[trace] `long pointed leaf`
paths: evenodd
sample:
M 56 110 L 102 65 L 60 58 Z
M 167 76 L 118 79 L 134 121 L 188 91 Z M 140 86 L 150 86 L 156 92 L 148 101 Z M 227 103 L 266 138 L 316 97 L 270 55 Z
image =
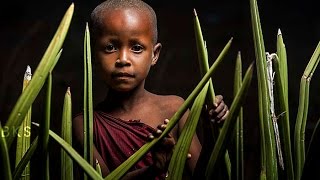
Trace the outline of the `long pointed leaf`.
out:
M 33 141 L 27 151 L 19 162 L 19 163 L 16 167 L 13 173 L 13 180 L 19 180 L 23 171 L 29 162 L 37 148 L 38 144 L 38 135 Z
M 90 162 L 90 159 L 88 151 L 90 148 L 88 142 L 88 136 L 89 138 L 88 131 L 88 103 L 87 105 L 88 99 L 88 85 L 87 87 L 88 82 L 87 57 L 87 32 L 85 28 L 84 43 L 84 66 L 84 82 L 83 89 L 84 87 L 83 96 L 83 137 L 83 157 L 88 161 L 86 162 Z M 84 174 L 84 180 L 87 180 L 87 177 L 85 173 Z
M 262 175 L 261 178 L 265 178 L 262 176 L 267 175 L 267 179 L 275 179 L 278 175 L 277 169 L 276 148 L 275 143 L 274 130 L 271 119 L 269 107 L 270 107 L 269 103 L 269 94 L 267 85 L 266 62 L 266 56 L 263 37 L 261 27 L 259 14 L 257 2 L 256 0 L 250 0 L 251 17 L 253 33 L 255 49 L 258 84 L 259 108 L 261 140 L 261 167 Z
M 308 63 L 307 67 L 305 69 L 304 73 L 301 78 L 300 85 L 299 105 L 298 110 L 296 121 L 294 138 L 295 162 L 295 179 L 300 179 L 302 172 L 304 164 L 305 156 L 305 146 L 304 142 L 305 136 L 305 129 L 308 112 L 309 96 L 309 87 L 312 76 L 320 60 L 320 42 L 319 42 L 311 58 Z
M 92 88 L 92 72 L 91 57 L 90 38 L 90 34 L 88 24 L 86 24 L 85 34 L 84 47 L 84 53 L 85 57 L 84 61 L 85 75 L 84 94 L 85 92 L 84 99 L 84 104 L 85 102 L 84 109 L 84 125 L 85 137 L 84 135 L 85 141 L 84 146 L 86 146 L 85 149 L 85 157 L 89 163 L 93 165 L 93 148 L 92 150 L 93 144 L 93 109 Z
M 202 33 L 200 22 L 197 14 L 195 8 L 194 11 L 194 24 L 195 36 L 197 48 L 199 65 L 200 69 L 201 77 L 209 70 L 209 65 L 208 54 L 205 42 Z M 212 105 L 214 104 L 215 96 L 212 79 L 210 78 L 209 82 L 209 86 L 208 93 L 206 101 L 207 105 Z M 230 180 L 231 176 L 231 165 L 229 156 L 228 152 L 226 152 L 225 157 L 225 164 L 229 178 Z M 210 123 L 210 126 L 213 140 L 216 141 L 215 137 L 217 137 L 219 133 L 219 129 L 215 127 L 214 127 L 212 123 Z
M 231 133 L 234 129 L 236 121 L 238 115 L 243 102 L 244 102 L 248 89 L 250 85 L 253 73 L 253 64 L 251 64 L 248 68 L 245 75 L 242 86 L 233 101 L 231 105 L 229 113 L 224 123 L 219 135 L 216 143 L 213 150 L 208 164 L 206 170 L 206 179 L 213 179 L 214 175 L 214 171 L 215 167 L 217 164 L 221 159 L 226 150 L 227 144 L 230 141 Z
M 84 159 L 79 154 L 73 147 L 59 136 L 54 132 L 50 130 L 49 131 L 49 135 L 64 149 L 73 160 L 77 162 L 82 169 L 86 172 L 89 177 L 95 180 L 101 180 L 103 179 L 89 163 Z M 39 127 L 39 124 L 33 122 L 31 123 Z
M 238 180 L 243 180 L 244 178 L 244 166 L 243 147 L 243 107 L 241 107 L 240 110 L 239 114 L 237 118 L 236 127 L 236 138 L 235 136 L 236 144 L 236 164 L 235 162 L 236 166 L 235 175 L 237 179 Z M 235 97 L 237 93 L 240 89 L 242 84 L 242 67 L 241 52 L 239 51 L 237 55 L 235 70 L 234 79 L 234 95 Z
M 56 58 L 55 58 L 63 43 L 67 33 L 72 17 L 74 9 L 74 4 L 72 3 L 66 12 L 54 36 L 41 60 L 36 69 L 33 77 L 28 86 L 18 99 L 13 109 L 10 114 L 5 126 L 12 130 L 16 127 L 20 126 L 28 110 L 40 91 L 47 77 L 49 72 L 52 68 L 56 62 L 55 63 Z M 8 147 L 10 147 L 14 139 L 16 133 L 13 133 L 6 137 Z
M 71 94 L 69 86 L 65 94 L 63 110 L 62 123 L 62 136 L 61 136 L 65 141 L 71 145 L 72 145 L 72 109 Z M 64 180 L 72 180 L 73 178 L 73 162 L 72 160 L 66 152 L 62 149 L 61 152 L 61 179 Z
M 27 150 L 30 146 L 31 130 L 31 114 L 32 108 L 30 105 L 30 108 L 27 113 L 25 118 L 19 129 L 18 134 L 16 152 L 16 157 L 15 166 L 17 166 Z M 24 76 L 23 84 L 23 88 L 22 93 L 26 87 L 27 87 L 32 77 L 31 69 L 30 66 L 27 66 L 27 69 Z M 26 180 L 30 179 L 30 164 L 28 164 L 25 169 L 22 175 L 21 180 Z
M 12 179 L 11 168 L 9 154 L 7 145 L 5 137 L 5 133 L 2 127 L 1 122 L 0 123 L 0 161 L 2 168 L 0 170 L 0 177 L 1 177 L 5 180 L 10 180 Z
M 275 94 L 276 98 L 275 98 L 277 105 L 277 114 L 279 114 L 279 118 L 278 118 L 281 141 L 282 143 L 283 141 L 284 149 L 284 164 L 286 176 L 288 180 L 294 179 L 293 161 L 292 158 L 291 142 L 290 133 L 289 114 L 288 99 L 283 82 L 285 82 L 283 75 L 284 73 L 282 72 L 284 68 L 281 68 L 281 66 L 286 66 L 286 64 L 285 63 L 281 63 L 280 59 L 276 59 L 274 60 L 275 78 L 275 85 L 276 89 Z M 282 49 L 281 52 L 283 52 Z
M 202 110 L 203 104 L 204 104 L 209 85 L 209 83 L 206 84 L 206 85 L 196 98 L 195 101 L 192 106 L 188 117 L 186 122 L 182 130 L 179 138 L 175 146 L 173 154 L 169 164 L 168 175 L 167 179 L 178 180 L 182 179 L 185 166 L 185 164 L 188 152 L 189 149 L 194 135 L 196 131 L 197 126 Z

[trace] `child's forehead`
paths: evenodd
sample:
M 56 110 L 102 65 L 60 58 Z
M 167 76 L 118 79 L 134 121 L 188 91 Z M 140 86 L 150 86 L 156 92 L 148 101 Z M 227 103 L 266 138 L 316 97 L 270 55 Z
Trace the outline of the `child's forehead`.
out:
M 135 8 L 133 7 L 122 7 L 120 8 L 109 8 L 104 11 L 103 16 L 105 18 L 109 16 L 117 16 L 125 14 L 135 15 L 136 16 L 140 16 L 140 20 L 141 18 L 142 17 L 146 17 L 144 18 L 149 20 L 147 21 L 151 21 L 151 19 L 150 15 L 147 11 L 147 10 Z
M 104 17 L 102 21 L 102 27 L 101 31 L 102 35 L 106 36 L 106 35 L 110 37 L 111 36 L 119 37 L 124 35 L 127 37 L 142 37 L 153 40 L 154 34 L 152 23 L 152 20 L 147 16 L 139 11 L 138 11 L 134 9 L 115 9 L 111 11 L 110 11 L 104 15 Z
M 131 8 L 123 8 L 121 9 L 115 9 L 111 10 L 104 14 L 103 20 L 103 24 L 104 28 L 108 29 L 111 26 L 122 26 L 122 28 L 129 28 L 133 26 L 134 27 L 139 29 L 140 28 L 146 28 L 151 30 L 152 28 L 152 22 L 151 18 L 141 11 Z

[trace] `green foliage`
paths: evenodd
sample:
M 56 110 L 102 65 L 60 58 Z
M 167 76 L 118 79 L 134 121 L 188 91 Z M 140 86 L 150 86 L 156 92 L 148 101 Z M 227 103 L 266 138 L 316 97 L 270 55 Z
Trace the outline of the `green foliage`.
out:
M 0 136 L 1 178 L 6 180 L 15 179 L 20 179 L 23 172 L 38 147 L 40 149 L 42 179 L 49 179 L 49 172 L 48 150 L 49 135 L 62 147 L 61 160 L 61 169 L 62 179 L 73 179 L 73 162 L 78 163 L 85 173 L 85 178 L 103 179 L 100 164 L 96 160 L 96 169 L 93 168 L 93 113 L 92 90 L 92 73 L 90 39 L 90 32 L 87 24 L 85 29 L 84 42 L 84 152 L 82 157 L 72 146 L 72 108 L 70 88 L 66 91 L 62 122 L 62 132 L 60 136 L 50 130 L 51 98 L 51 73 L 61 54 L 61 48 L 69 28 L 73 13 L 74 5 L 71 4 L 60 24 L 51 42 L 41 60 L 30 83 L 23 91 L 13 109 L 5 126 L 10 129 L 21 125 L 25 118 L 30 122 L 30 107 L 47 80 L 46 118 L 40 122 L 40 132 L 31 145 L 22 151 L 19 144 L 15 171 L 11 171 L 10 160 L 8 151 L 14 139 L 14 135 L 5 136 L 0 123 Z M 257 2 L 256 0 L 250 0 L 250 7 L 256 60 L 255 64 L 257 68 L 261 146 L 261 162 L 260 179 L 279 179 L 277 159 L 281 162 L 280 151 L 284 153 L 284 173 L 287 179 L 299 179 L 305 175 L 307 163 L 311 162 L 309 153 L 313 153 L 312 146 L 308 147 L 308 157 L 306 161 L 305 138 L 305 127 L 307 122 L 309 101 L 309 89 L 311 78 L 320 60 L 320 41 L 310 60 L 301 79 L 300 85 L 299 106 L 295 127 L 293 153 L 291 147 L 289 110 L 288 99 L 288 82 L 286 49 L 282 38 L 282 34 L 278 32 L 277 43 L 277 52 L 272 60 L 275 73 L 274 83 L 275 87 L 274 97 L 271 92 L 268 80 L 268 65 L 262 31 Z M 170 132 L 189 108 L 191 107 L 190 113 L 175 148 L 169 167 L 168 179 L 182 179 L 187 155 L 193 136 L 196 132 L 204 102 L 213 104 L 215 96 L 211 77 L 228 52 L 232 42 L 233 38 L 230 39 L 213 64 L 209 68 L 207 48 L 202 35 L 200 24 L 195 11 L 194 23 L 196 42 L 201 75 L 202 78 L 175 114 L 171 117 L 166 129 L 160 136 L 145 144 L 134 154 L 108 175 L 105 179 L 119 179 L 125 175 L 135 163 L 139 161 L 155 145 Z M 220 131 L 203 175 L 205 179 L 213 179 L 215 171 L 225 156 L 224 168 L 228 168 L 229 178 L 244 179 L 243 144 L 243 104 L 253 76 L 253 63 L 249 66 L 243 79 L 241 57 L 239 52 L 236 63 L 234 89 L 235 96 L 229 110 L 229 114 Z M 236 160 L 229 159 L 228 149 L 233 137 L 236 143 Z M 273 99 L 276 113 L 281 114 L 278 134 L 271 108 Z M 310 144 L 315 145 L 313 140 L 320 130 L 316 128 Z M 278 135 L 284 147 L 279 146 Z M 235 173 L 237 177 L 231 177 L 231 170 L 233 176 Z M 237 166 L 231 168 L 231 164 Z
M 254 38 L 258 79 L 259 93 L 259 105 L 261 125 L 261 157 L 261 179 L 278 179 L 278 173 L 275 149 L 275 142 L 284 144 L 284 170 L 285 178 L 291 180 L 293 179 L 300 180 L 302 176 L 303 168 L 305 165 L 305 158 L 306 154 L 305 149 L 305 129 L 308 116 L 309 98 L 309 89 L 311 78 L 320 60 L 320 41 L 316 48 L 301 78 L 300 86 L 299 103 L 298 111 L 295 123 L 294 140 L 293 142 L 294 146 L 293 153 L 291 149 L 290 126 L 288 99 L 288 88 L 287 59 L 286 50 L 280 30 L 279 31 L 277 39 L 277 54 L 272 54 L 269 64 L 269 67 L 267 67 L 266 53 L 264 48 L 264 44 L 260 21 L 257 3 L 256 0 L 250 0 L 252 26 L 254 34 Z M 276 127 L 270 125 L 272 121 L 276 126 L 278 119 L 269 113 L 272 111 L 270 104 L 274 99 L 277 113 L 285 114 L 280 119 L 280 132 L 278 135 Z M 268 82 L 266 73 L 275 73 L 275 81 Z M 271 96 L 270 88 L 274 83 L 276 87 L 275 96 Z M 266 71 L 274 66 L 275 72 L 268 72 Z M 278 145 L 277 149 L 280 154 L 282 150 Z M 279 162 L 281 166 L 281 157 L 278 152 Z M 281 142 L 275 137 L 280 136 Z

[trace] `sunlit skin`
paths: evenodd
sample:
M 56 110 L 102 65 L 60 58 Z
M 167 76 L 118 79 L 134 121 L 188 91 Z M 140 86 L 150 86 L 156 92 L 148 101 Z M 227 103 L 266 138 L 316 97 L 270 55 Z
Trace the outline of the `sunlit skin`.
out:
M 99 71 L 101 76 L 110 88 L 107 95 L 107 102 L 106 113 L 124 120 L 137 119 L 146 124 L 156 129 L 155 133 L 150 135 L 150 139 L 161 134 L 169 120 L 184 102 L 183 98 L 173 95 L 159 95 L 151 93 L 145 89 L 145 81 L 150 69 L 158 60 L 161 48 L 161 44 L 153 41 L 154 31 L 152 31 L 151 18 L 141 11 L 133 9 L 127 9 L 109 10 L 104 17 L 102 31 L 95 38 L 96 42 L 93 46 L 95 59 L 98 63 Z M 156 168 L 167 168 L 171 155 L 173 147 L 185 122 L 189 112 L 186 112 L 178 124 L 172 131 L 170 135 L 163 140 L 160 147 L 152 150 Z M 188 166 L 191 172 L 194 170 L 201 151 L 201 144 L 195 134 L 189 151 Z M 210 117 L 214 117 L 219 121 L 223 121 L 226 117 L 229 108 L 223 102 L 222 96 L 217 96 L 216 100 L 217 104 L 215 108 L 209 112 Z M 74 121 L 74 130 L 79 142 L 83 144 L 83 130 L 82 117 L 78 116 Z M 98 159 L 104 176 L 109 173 L 108 167 L 94 146 L 94 159 Z M 141 169 L 127 174 L 126 178 L 130 179 L 139 173 L 143 173 L 144 169 Z

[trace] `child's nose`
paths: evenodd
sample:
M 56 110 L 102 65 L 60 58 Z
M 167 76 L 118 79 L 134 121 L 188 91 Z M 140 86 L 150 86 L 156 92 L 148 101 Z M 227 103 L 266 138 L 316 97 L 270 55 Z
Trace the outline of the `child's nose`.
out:
M 128 52 L 124 51 L 126 50 L 121 50 L 123 51 L 120 51 L 119 57 L 117 61 L 116 62 L 116 66 L 126 66 L 130 65 L 129 57 L 128 56 Z
M 128 61 L 129 56 L 129 52 L 125 49 L 123 49 L 125 48 L 121 49 L 119 55 L 119 59 L 122 61 Z

